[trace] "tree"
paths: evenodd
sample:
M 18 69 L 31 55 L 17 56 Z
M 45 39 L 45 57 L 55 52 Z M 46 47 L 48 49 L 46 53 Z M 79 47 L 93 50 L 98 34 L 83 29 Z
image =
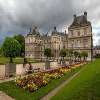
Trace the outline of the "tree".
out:
M 10 63 L 14 62 L 13 61 L 12 58 L 13 58 L 20 55 L 21 47 L 20 43 L 16 40 L 13 38 L 7 37 L 4 41 L 2 47 L 3 55 L 6 57 L 10 57 Z
M 60 63 L 66 64 L 65 63 L 64 57 L 66 57 L 66 50 L 65 49 L 61 49 L 60 53 L 61 59 Z
M 21 49 L 20 56 L 24 56 L 25 54 L 25 39 L 23 35 L 19 34 L 20 35 L 15 35 L 13 38 L 17 40 L 20 44 L 21 45 Z
M 70 62 L 72 60 L 73 52 L 73 51 L 74 50 L 70 49 L 68 51 L 69 58 L 70 56 Z
M 51 57 L 51 49 L 50 48 L 46 48 L 44 51 L 44 54 L 47 58 L 45 64 L 45 68 L 48 69 L 50 68 L 50 60 L 49 62 L 48 57 Z
M 60 56 L 63 57 L 63 61 L 65 56 L 66 58 L 66 50 L 64 49 L 63 48 L 60 52 Z
M 2 48 L 0 46 L 0 57 L 2 54 Z
M 51 49 L 50 48 L 46 48 L 44 51 L 44 55 L 48 58 L 49 57 L 51 57 Z
M 84 51 L 81 53 L 81 54 L 84 60 L 85 62 L 88 56 L 88 53 Z
M 79 61 L 81 61 L 82 55 L 79 51 L 78 57 Z
M 76 51 L 74 51 L 74 55 L 75 59 L 75 62 L 77 57 L 78 57 L 79 53 Z

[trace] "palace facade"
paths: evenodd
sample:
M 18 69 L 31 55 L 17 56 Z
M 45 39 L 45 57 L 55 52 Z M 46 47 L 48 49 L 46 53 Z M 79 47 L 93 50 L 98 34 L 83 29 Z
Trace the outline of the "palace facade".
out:
M 80 16 L 78 16 L 74 15 L 73 18 L 74 16 L 72 24 L 68 27 L 68 33 L 64 32 L 65 33 L 59 32 L 57 30 L 55 26 L 51 34 L 51 35 L 46 34 L 46 35 L 41 34 L 38 32 L 36 27 L 34 27 L 32 31 L 31 29 L 30 31 L 27 35 L 26 37 L 25 35 L 25 57 L 28 58 L 41 59 L 45 58 L 44 53 L 43 53 L 45 48 L 51 48 L 52 54 L 52 55 L 55 59 L 58 58 L 59 58 L 59 54 L 60 50 L 64 48 L 65 49 L 73 49 L 74 51 L 83 52 L 81 51 L 86 51 L 88 54 L 88 60 L 91 60 L 92 58 L 92 52 L 93 44 L 92 33 L 92 29 L 91 22 L 87 20 L 87 12 L 84 12 L 84 14 Z

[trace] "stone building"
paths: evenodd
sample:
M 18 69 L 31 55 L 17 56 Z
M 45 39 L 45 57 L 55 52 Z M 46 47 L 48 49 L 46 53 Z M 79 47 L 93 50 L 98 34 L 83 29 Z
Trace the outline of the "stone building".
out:
M 55 59 L 56 57 L 56 59 L 59 58 L 59 54 L 61 49 L 66 48 L 67 48 L 67 43 L 68 45 L 67 40 L 67 34 L 63 33 L 57 31 L 57 30 L 55 26 L 53 32 L 52 30 L 51 39 L 51 47 L 52 53 Z
M 75 51 L 80 51 L 78 52 L 86 51 L 88 54 L 88 60 L 91 60 L 92 56 L 92 50 L 93 44 L 92 33 L 92 29 L 91 22 L 87 20 L 87 12 L 84 12 L 84 14 L 80 16 L 78 16 L 74 15 L 74 18 L 72 23 L 68 28 L 68 49 L 73 49 Z
M 51 35 L 48 36 L 46 33 L 46 35 L 42 35 L 38 32 L 36 27 L 25 36 L 25 56 L 28 58 L 41 59 L 45 58 L 43 53 L 45 48 L 51 48 L 53 57 L 56 59 L 60 58 L 59 57 L 60 50 L 64 48 L 67 49 L 73 49 L 75 51 L 80 51 L 78 52 L 86 51 L 88 54 L 88 60 L 91 60 L 92 56 L 93 39 L 92 38 L 92 29 L 91 22 L 87 20 L 87 12 L 84 12 L 84 14 L 80 16 L 78 16 L 74 15 L 74 18 L 72 23 L 68 28 L 68 34 L 60 32 L 58 32 L 55 26 L 51 34 Z
M 42 41 L 43 43 L 42 37 L 39 32 L 36 31 L 36 27 L 34 28 L 33 29 L 33 30 L 28 33 L 26 37 L 25 35 L 25 54 L 26 58 L 31 58 L 38 59 L 42 58 L 42 47 L 43 49 L 42 44 L 43 44 Z
M 94 57 L 98 55 L 100 55 L 100 46 L 98 45 L 96 46 L 94 46 L 93 49 L 93 55 Z
M 28 58 L 40 59 L 44 59 L 45 58 L 44 53 L 44 49 L 49 48 L 51 48 L 52 54 L 52 55 L 56 60 L 59 56 L 59 53 L 62 48 L 66 48 L 68 43 L 67 42 L 67 34 L 58 32 L 57 31 L 55 26 L 52 32 L 51 36 L 48 36 L 48 34 L 44 35 L 40 35 L 40 33 L 36 31 L 36 28 L 32 28 L 34 29 L 28 33 L 26 37 L 25 35 L 25 57 Z

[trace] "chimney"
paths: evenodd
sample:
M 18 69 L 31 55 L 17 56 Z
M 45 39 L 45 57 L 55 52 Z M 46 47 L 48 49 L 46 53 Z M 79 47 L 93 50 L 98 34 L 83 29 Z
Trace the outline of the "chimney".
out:
M 87 12 L 85 10 L 84 15 L 87 16 Z
M 74 19 L 76 18 L 76 14 L 73 15 Z
M 56 26 L 54 26 L 54 30 L 56 30 Z
M 87 22 L 87 12 L 85 10 L 84 15 Z

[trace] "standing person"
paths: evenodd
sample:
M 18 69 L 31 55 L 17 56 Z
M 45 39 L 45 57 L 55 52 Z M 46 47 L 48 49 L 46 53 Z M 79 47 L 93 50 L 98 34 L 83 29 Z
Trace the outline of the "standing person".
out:
M 29 61 L 29 71 L 28 72 L 29 74 L 32 73 L 32 68 L 33 70 L 31 63 Z

